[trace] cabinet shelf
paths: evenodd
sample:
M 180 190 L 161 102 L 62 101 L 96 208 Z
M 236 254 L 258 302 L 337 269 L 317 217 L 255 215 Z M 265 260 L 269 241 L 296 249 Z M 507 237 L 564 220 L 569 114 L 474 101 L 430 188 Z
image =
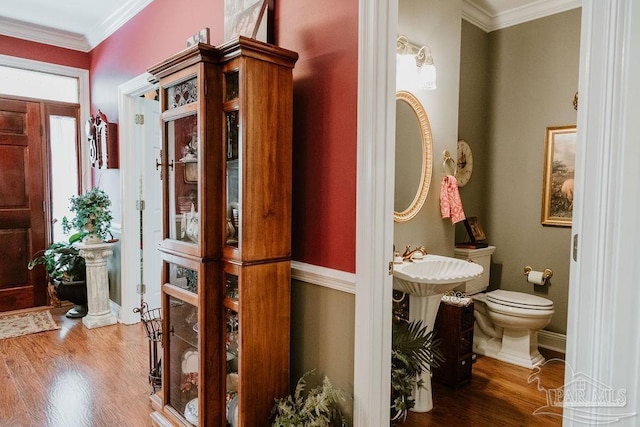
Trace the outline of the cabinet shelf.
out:
M 234 311 L 237 312 L 239 311 L 239 306 L 238 301 L 227 297 L 224 300 L 224 307 Z

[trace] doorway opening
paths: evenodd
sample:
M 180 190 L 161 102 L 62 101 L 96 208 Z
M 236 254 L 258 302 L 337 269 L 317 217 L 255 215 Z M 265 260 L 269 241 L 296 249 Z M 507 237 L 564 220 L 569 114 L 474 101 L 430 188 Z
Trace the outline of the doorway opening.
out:
M 157 87 L 148 81 L 149 74 L 144 74 L 125 83 L 119 87 L 120 140 L 128 143 L 120 143 L 120 169 L 122 216 L 121 257 L 121 304 L 119 319 L 122 323 L 130 324 L 140 322 L 140 317 L 132 311 L 146 302 L 150 310 L 161 306 L 160 283 L 161 261 L 157 248 L 162 237 L 161 192 L 160 172 L 155 167 L 156 159 L 160 158 L 161 137 L 160 116 L 160 105 L 155 94 Z

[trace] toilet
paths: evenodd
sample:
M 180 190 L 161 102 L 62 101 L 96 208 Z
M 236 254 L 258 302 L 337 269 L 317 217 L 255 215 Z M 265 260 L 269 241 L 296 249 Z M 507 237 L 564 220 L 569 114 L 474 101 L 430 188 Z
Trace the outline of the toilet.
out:
M 475 312 L 474 340 L 473 344 L 474 352 L 509 363 L 528 368 L 532 368 L 543 363 L 545 359 L 538 351 L 537 332 L 549 324 L 554 313 L 553 302 L 541 297 L 521 292 L 508 291 L 500 289 L 488 292 L 484 292 L 488 287 L 491 256 L 495 250 L 494 245 L 478 249 L 454 248 L 454 254 L 456 258 L 469 260 L 481 264 L 485 270 L 481 276 L 460 286 L 456 290 L 464 292 L 473 299 Z

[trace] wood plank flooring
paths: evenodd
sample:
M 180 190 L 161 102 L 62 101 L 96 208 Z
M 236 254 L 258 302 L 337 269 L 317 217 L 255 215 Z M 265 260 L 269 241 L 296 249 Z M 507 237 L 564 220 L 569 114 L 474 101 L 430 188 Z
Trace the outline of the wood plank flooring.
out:
M 564 384 L 564 361 L 550 360 L 556 358 L 563 359 L 563 354 L 542 350 L 541 351 L 549 362 L 540 369 L 539 382 L 528 383 L 528 378 L 536 371 L 516 366 L 483 356 L 478 355 L 476 362 L 473 366 L 473 373 L 471 382 L 456 390 L 440 384 L 433 384 L 433 393 L 434 409 L 427 413 L 410 413 L 402 427 L 453 426 L 471 426 L 475 427 L 496 426 L 522 427 L 527 426 L 541 427 L 562 425 L 561 410 L 554 411 L 559 415 L 534 415 L 535 410 L 547 404 L 545 391 L 538 389 L 538 385 L 548 390 L 560 387 Z
M 53 308 L 52 312 L 54 319 L 63 328 L 59 330 L 0 340 L 0 427 L 121 427 L 143 427 L 151 425 L 149 415 L 151 411 L 149 400 L 151 389 L 148 383 L 148 343 L 141 324 L 126 326 L 121 324 L 89 330 L 78 320 L 64 318 L 65 308 Z M 411 413 L 402 427 L 421 426 L 561 426 L 561 418 L 547 415 L 533 415 L 534 411 L 547 403 L 545 393 L 526 381 L 533 371 L 479 356 L 473 368 L 473 381 L 457 391 L 434 383 L 434 410 L 425 414 Z M 546 388 L 556 388 L 563 384 L 564 364 L 558 363 L 545 366 L 541 372 Z M 545 353 L 548 359 L 559 355 Z
M 82 324 L 81 319 L 67 319 L 64 315 L 68 307 L 51 309 L 53 318 L 62 328 L 58 330 L 0 340 L 0 427 L 45 426 L 49 427 L 150 426 L 151 407 L 149 401 L 151 390 L 148 380 L 148 343 L 141 324 L 127 326 L 120 324 L 89 330 Z

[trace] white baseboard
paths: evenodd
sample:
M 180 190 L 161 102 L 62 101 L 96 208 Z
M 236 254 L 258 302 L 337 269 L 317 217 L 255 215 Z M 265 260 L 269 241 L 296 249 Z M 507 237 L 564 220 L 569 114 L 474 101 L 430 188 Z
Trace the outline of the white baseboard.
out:
M 547 349 L 552 350 L 557 352 L 566 353 L 566 335 L 545 330 L 538 331 L 538 346 Z
M 292 278 L 303 282 L 317 285 L 348 293 L 355 295 L 355 274 L 295 261 L 291 261 L 291 270 Z

